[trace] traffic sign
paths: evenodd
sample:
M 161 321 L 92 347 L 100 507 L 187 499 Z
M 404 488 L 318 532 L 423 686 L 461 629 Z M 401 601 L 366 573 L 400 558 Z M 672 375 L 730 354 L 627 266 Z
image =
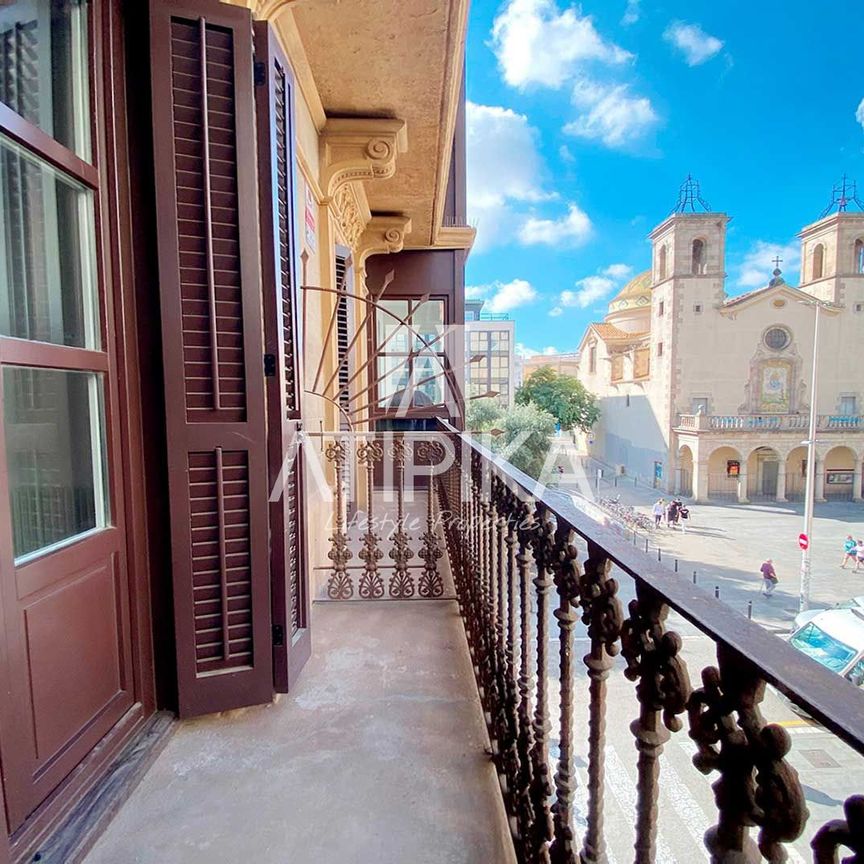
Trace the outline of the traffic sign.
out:
M 798 544 L 802 551 L 808 550 L 809 545 L 809 540 L 807 534 L 801 533 L 798 537 Z

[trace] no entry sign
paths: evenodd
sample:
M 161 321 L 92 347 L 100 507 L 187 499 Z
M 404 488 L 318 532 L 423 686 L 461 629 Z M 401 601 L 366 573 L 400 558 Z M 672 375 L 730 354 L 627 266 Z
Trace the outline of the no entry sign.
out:
M 798 537 L 798 544 L 802 551 L 807 549 L 809 546 L 809 540 L 807 534 L 801 533 Z

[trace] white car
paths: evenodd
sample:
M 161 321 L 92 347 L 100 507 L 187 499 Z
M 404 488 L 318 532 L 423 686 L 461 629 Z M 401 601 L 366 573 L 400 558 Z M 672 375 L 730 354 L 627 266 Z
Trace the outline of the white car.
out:
M 813 609 L 801 612 L 795 617 L 792 631 L 798 630 L 806 623 L 812 620 L 815 616 L 820 614 L 825 611 L 832 611 L 821 609 Z M 858 609 L 864 614 L 864 595 L 860 595 L 838 603 L 831 609 Z
M 792 633 L 789 641 L 793 647 L 860 687 L 864 682 L 864 609 L 854 606 L 819 611 Z

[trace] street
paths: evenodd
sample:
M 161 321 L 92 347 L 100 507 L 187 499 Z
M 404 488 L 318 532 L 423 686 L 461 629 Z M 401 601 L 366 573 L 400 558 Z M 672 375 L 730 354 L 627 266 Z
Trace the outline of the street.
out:
M 681 579 L 692 579 L 695 569 L 698 584 L 713 593 L 719 587 L 720 600 L 745 615 L 751 602 L 753 620 L 782 637 L 788 634 L 798 607 L 800 551 L 796 542 L 803 522 L 803 505 L 746 505 L 712 503 L 693 506 L 691 526 L 684 532 L 663 527 L 647 534 L 651 555 L 659 548 L 662 561 L 674 572 L 676 559 Z M 795 713 L 769 686 L 761 709 L 767 720 L 781 724 L 792 736 L 793 748 L 788 758 L 800 775 L 810 815 L 803 837 L 809 838 L 824 821 L 842 817 L 842 803 L 849 795 L 860 794 L 864 780 L 864 759 L 816 723 Z M 718 775 L 702 776 L 690 762 L 697 749 L 687 734 L 686 716 L 683 730 L 672 735 L 661 758 L 660 796 L 657 861 L 666 864 L 709 859 L 702 840 L 705 830 L 717 821 L 711 785 Z M 633 684 L 623 676 L 624 661 L 619 657 L 608 681 L 607 708 L 605 821 L 610 863 L 632 860 L 637 752 L 629 725 L 639 714 Z M 817 504 L 812 535 L 812 607 L 827 607 L 864 591 L 864 574 L 839 568 L 845 535 L 864 536 L 864 509 L 860 504 L 839 503 Z M 587 676 L 581 663 L 576 663 L 578 677 L 575 722 L 575 759 L 580 781 L 575 811 L 578 829 L 583 829 L 587 789 Z M 692 684 L 698 687 L 701 668 L 715 663 L 714 644 L 688 622 L 673 614 L 666 625 L 681 635 Z M 624 477 L 616 488 L 601 488 L 599 496 L 617 496 L 647 515 L 659 492 L 630 485 Z M 768 556 L 774 560 L 780 582 L 772 598 L 761 597 L 759 566 Z M 789 860 L 795 863 L 813 860 L 808 841 L 802 840 L 789 847 Z M 582 658 L 590 645 L 583 627 L 578 625 L 574 654 Z M 633 595 L 632 579 L 619 572 L 622 602 L 626 605 Z M 560 489 L 586 491 L 584 483 L 562 483 Z M 558 695 L 556 687 L 550 696 L 556 728 Z M 552 652 L 557 651 L 557 639 L 553 639 Z M 644 532 L 637 539 L 644 545 Z

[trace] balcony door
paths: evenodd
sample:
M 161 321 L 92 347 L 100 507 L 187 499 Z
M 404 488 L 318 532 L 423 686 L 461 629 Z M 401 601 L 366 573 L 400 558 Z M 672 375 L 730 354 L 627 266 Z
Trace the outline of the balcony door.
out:
M 0 423 L 0 587 L 6 691 L 0 703 L 0 747 L 9 831 L 16 831 L 133 706 L 132 639 L 118 428 L 117 366 L 113 341 L 114 328 L 100 240 L 100 162 L 92 122 L 90 59 L 94 28 L 90 3 L 32 0 L 0 4 Z

